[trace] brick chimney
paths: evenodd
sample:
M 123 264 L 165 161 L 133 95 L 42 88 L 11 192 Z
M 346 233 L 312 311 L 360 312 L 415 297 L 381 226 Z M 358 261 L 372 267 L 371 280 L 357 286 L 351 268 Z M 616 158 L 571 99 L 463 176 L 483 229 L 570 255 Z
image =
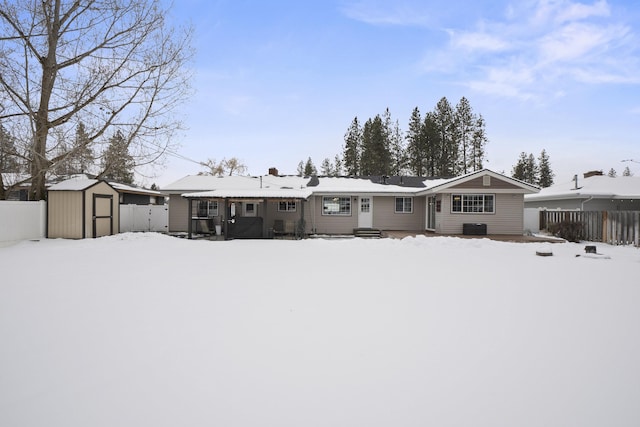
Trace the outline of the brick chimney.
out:
M 274 176 L 278 176 L 279 174 L 278 169 L 274 167 L 270 167 L 268 171 L 268 174 Z
M 603 171 L 601 170 L 599 171 L 591 171 L 584 173 L 584 177 L 585 179 L 593 176 L 601 176 L 603 175 Z

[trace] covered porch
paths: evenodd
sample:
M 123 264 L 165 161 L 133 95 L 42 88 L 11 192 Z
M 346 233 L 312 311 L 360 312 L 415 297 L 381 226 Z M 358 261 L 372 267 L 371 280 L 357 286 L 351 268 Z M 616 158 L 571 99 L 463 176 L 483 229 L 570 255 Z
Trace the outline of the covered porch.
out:
M 292 238 L 302 238 L 305 233 L 305 203 L 312 192 L 305 189 L 259 189 L 248 191 L 237 190 L 232 192 L 218 190 L 196 193 L 189 193 L 181 195 L 188 200 L 188 239 L 204 235 L 210 237 L 215 236 L 215 240 L 274 238 L 284 236 Z

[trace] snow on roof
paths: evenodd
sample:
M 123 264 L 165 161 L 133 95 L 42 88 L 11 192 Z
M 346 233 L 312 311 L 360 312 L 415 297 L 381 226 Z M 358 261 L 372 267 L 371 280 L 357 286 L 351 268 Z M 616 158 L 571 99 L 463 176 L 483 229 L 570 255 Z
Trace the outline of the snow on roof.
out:
M 425 187 L 414 187 L 386 184 L 372 180 L 367 177 L 318 177 L 318 183 L 313 187 L 314 193 L 343 193 L 347 192 L 352 193 L 398 193 L 411 194 Z
M 173 183 L 161 189 L 161 193 L 182 193 L 200 191 L 225 190 L 231 190 L 275 188 L 305 188 L 310 179 L 309 177 L 267 175 L 263 176 L 218 176 L 196 175 L 190 175 L 184 177 Z
M 442 191 L 452 186 L 467 182 L 481 176 L 487 175 L 492 176 L 497 179 L 503 180 L 511 183 L 519 187 L 525 192 L 539 192 L 539 187 L 514 178 L 513 178 L 497 173 L 485 168 L 480 170 L 474 171 L 461 176 L 433 181 L 429 183 L 427 191 L 431 190 Z M 424 190 L 421 194 L 425 194 Z
M 302 189 L 286 188 L 257 188 L 253 189 L 224 189 L 199 192 L 183 193 L 182 196 L 189 198 L 239 198 L 258 199 L 271 198 L 294 199 L 306 199 L 314 192 L 310 189 L 306 188 Z
M 75 178 L 68 179 L 52 185 L 47 189 L 57 191 L 74 191 L 85 190 L 100 181 L 96 179 L 88 179 L 85 177 L 73 177 Z
M 573 199 L 576 198 L 586 198 L 590 197 L 599 198 L 628 199 L 636 199 L 640 198 L 640 178 L 636 177 L 611 177 L 610 176 L 593 176 L 586 178 L 578 178 L 577 189 L 575 180 L 556 184 L 543 189 L 537 194 L 525 195 L 525 200 Z
M 409 194 L 424 195 L 432 189 L 436 189 L 447 185 L 475 178 L 476 175 L 489 174 L 515 183 L 526 191 L 537 191 L 537 187 L 522 182 L 485 169 L 459 177 L 445 179 L 422 177 L 391 177 L 387 179 L 383 177 L 320 177 L 276 176 L 271 175 L 261 176 L 217 176 L 197 175 L 187 176 L 163 188 L 161 192 L 165 194 L 180 194 L 185 197 L 194 197 L 227 198 L 233 197 L 252 198 L 307 198 L 312 194 L 358 194 Z
M 108 182 L 112 187 L 120 192 L 134 193 L 145 194 L 160 195 L 163 194 L 159 191 L 151 190 L 133 186 L 116 182 Z

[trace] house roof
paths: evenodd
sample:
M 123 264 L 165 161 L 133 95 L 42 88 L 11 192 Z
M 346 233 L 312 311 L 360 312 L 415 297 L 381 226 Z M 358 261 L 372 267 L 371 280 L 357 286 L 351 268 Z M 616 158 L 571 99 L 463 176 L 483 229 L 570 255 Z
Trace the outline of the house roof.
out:
M 518 188 L 520 193 L 536 193 L 541 190 L 539 187 L 492 171 L 488 169 L 482 169 L 455 178 L 443 179 L 430 181 L 427 189 L 418 193 L 418 195 L 422 195 L 442 192 L 455 186 L 459 186 L 463 184 L 483 176 L 488 176 L 509 183 Z
M 313 194 L 323 195 L 338 194 L 372 194 L 399 195 L 423 195 L 436 193 L 486 175 L 512 184 L 516 190 L 508 190 L 523 193 L 539 192 L 539 188 L 521 181 L 498 174 L 487 169 L 483 169 L 460 177 L 444 179 L 440 178 L 399 176 L 389 177 L 374 176 L 358 177 L 312 177 L 286 176 L 213 176 L 199 175 L 187 176 L 161 189 L 162 194 L 179 194 L 185 197 L 196 198 L 252 198 L 256 199 L 267 198 L 307 198 Z
M 264 175 L 266 176 L 219 176 L 197 175 L 190 175 L 182 178 L 177 181 L 162 188 L 160 191 L 166 194 L 180 194 L 190 192 L 198 192 L 218 190 L 247 190 L 277 188 L 302 188 L 306 187 L 310 179 L 309 177 Z
M 424 181 L 428 178 L 420 177 L 403 177 L 403 184 L 400 186 L 400 177 L 388 177 L 385 185 L 385 179 L 382 177 L 318 177 L 312 184 L 313 192 L 319 194 L 337 193 L 392 194 L 413 194 L 417 190 L 425 187 Z M 398 184 L 391 184 L 393 182 Z
M 640 178 L 636 177 L 612 177 L 601 175 L 598 175 L 585 178 L 570 181 L 555 184 L 549 187 L 543 189 L 537 194 L 525 195 L 525 201 L 536 201 L 566 199 L 578 199 L 597 198 L 620 199 L 640 199 Z

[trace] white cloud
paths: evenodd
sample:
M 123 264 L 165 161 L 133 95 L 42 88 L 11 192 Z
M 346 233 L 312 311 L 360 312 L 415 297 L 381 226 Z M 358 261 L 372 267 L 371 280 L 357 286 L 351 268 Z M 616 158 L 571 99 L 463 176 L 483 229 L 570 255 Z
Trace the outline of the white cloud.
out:
M 498 36 L 482 32 L 462 32 L 450 31 L 451 45 L 456 48 L 472 51 L 481 51 L 498 52 L 506 50 L 511 46 L 509 42 Z
M 505 20 L 479 21 L 473 30 L 457 29 L 448 30 L 449 45 L 434 55 L 441 64 L 449 64 L 448 69 L 460 71 L 468 87 L 482 92 L 528 100 L 565 96 L 567 83 L 597 84 L 640 83 L 640 61 L 637 38 L 630 26 L 613 18 L 609 4 L 603 0 L 588 4 L 565 0 L 541 0 L 528 7 L 510 5 L 505 11 Z
M 594 54 L 604 54 L 630 33 L 628 28 L 620 25 L 602 26 L 586 23 L 571 23 L 561 27 L 554 31 L 542 37 L 539 42 L 538 46 L 540 53 L 540 60 L 547 62 L 570 61 L 583 59 Z
M 422 26 L 427 25 L 430 21 L 429 15 L 420 11 L 411 5 L 397 2 L 382 2 L 385 4 L 380 4 L 377 2 L 362 0 L 345 5 L 341 11 L 349 18 L 369 24 L 374 25 L 415 25 Z

